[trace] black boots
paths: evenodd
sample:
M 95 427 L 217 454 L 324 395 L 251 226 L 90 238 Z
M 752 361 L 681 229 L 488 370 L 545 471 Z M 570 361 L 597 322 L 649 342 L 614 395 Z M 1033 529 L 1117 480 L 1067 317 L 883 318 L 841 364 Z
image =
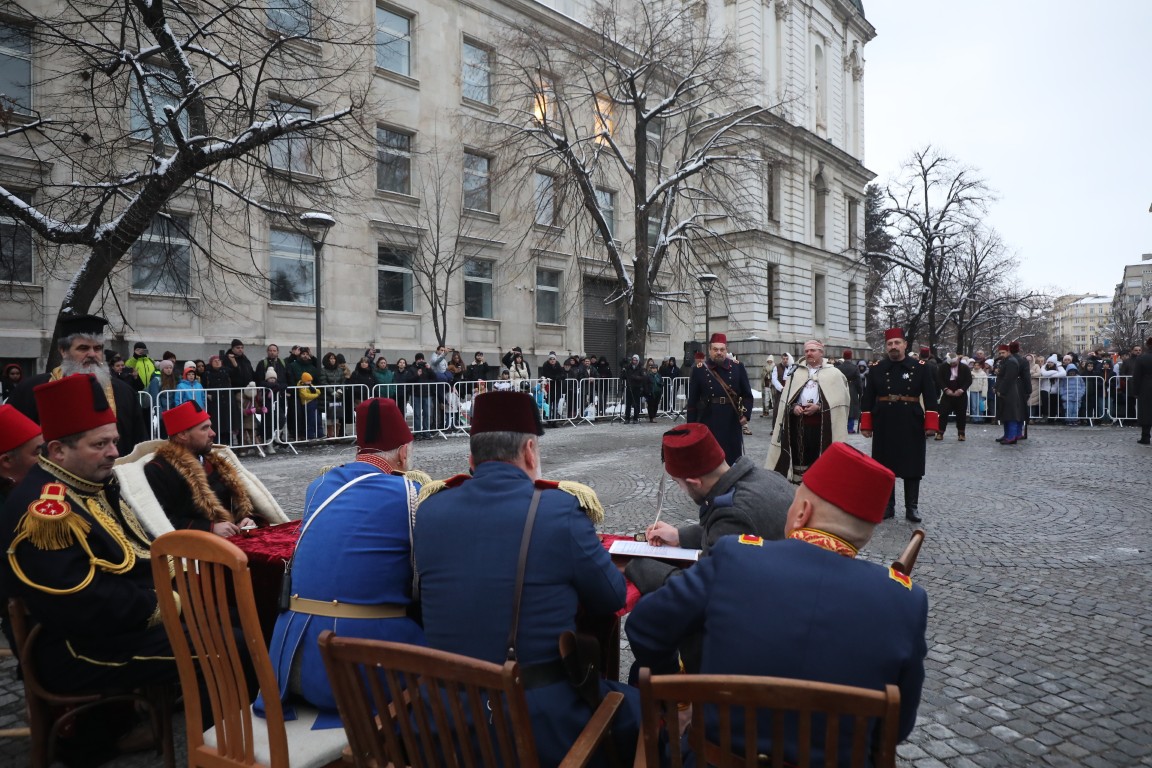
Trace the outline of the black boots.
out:
M 922 522 L 922 518 L 918 514 L 918 506 L 910 506 L 906 508 L 906 520 L 914 523 L 918 523 Z

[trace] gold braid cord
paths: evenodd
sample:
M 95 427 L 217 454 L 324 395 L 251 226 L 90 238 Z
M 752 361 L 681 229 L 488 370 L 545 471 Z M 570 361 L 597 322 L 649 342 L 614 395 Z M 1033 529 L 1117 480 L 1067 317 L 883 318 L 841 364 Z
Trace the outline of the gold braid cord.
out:
M 564 480 L 558 483 L 558 489 L 576 497 L 580 506 L 594 524 L 601 524 L 605 518 L 605 511 L 595 492 L 590 486 L 577 482 Z
M 413 469 L 403 473 L 403 476 L 421 485 L 422 487 L 433 482 L 432 477 L 426 473 L 420 470 Z
M 434 494 L 447 488 L 447 482 L 443 480 L 431 480 L 426 483 L 421 483 L 421 488 L 417 500 L 418 505 Z

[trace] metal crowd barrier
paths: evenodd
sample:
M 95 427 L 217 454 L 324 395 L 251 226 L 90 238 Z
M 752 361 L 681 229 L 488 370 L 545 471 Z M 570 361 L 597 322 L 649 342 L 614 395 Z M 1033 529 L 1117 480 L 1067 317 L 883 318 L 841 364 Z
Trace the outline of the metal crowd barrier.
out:
M 302 443 L 327 443 L 345 441 L 356 437 L 355 409 L 358 404 L 372 395 L 367 384 L 341 384 L 286 387 L 276 412 L 281 420 L 282 427 L 277 433 L 277 442 L 290 446 Z
M 1113 423 L 1119 426 L 1125 426 L 1129 423 L 1134 423 L 1138 417 L 1138 401 L 1132 394 L 1131 376 L 1115 375 L 1109 381 L 1105 397 L 1109 415 L 1113 419 Z

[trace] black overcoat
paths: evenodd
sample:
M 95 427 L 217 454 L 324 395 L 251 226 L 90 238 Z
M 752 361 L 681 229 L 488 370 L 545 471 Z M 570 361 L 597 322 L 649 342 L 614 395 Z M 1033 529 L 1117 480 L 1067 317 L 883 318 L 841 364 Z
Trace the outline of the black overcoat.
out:
M 1137 421 L 1142 426 L 1152 426 L 1152 350 L 1146 349 L 1135 361 L 1132 367 L 1132 377 L 1130 394 L 1137 398 Z
M 926 450 L 925 441 L 925 411 L 920 402 L 929 404 L 928 411 L 935 412 L 939 398 L 935 379 L 925 362 L 906 356 L 902 361 L 893 361 L 887 357 L 869 368 L 861 405 L 862 412 L 870 415 L 873 434 L 872 457 L 902 478 L 921 478 L 925 473 Z M 884 398 L 893 397 L 922 398 L 921 402 L 889 401 Z M 931 420 L 933 426 L 937 423 L 938 415 Z

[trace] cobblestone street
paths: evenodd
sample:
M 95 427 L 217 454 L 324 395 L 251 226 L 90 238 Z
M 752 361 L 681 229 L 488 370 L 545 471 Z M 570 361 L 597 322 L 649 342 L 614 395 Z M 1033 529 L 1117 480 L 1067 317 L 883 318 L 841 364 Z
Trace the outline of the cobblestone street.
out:
M 899 751 L 901 765 L 917 768 L 985 766 L 1152 766 L 1152 620 L 1149 615 L 1152 567 L 1152 450 L 1136 444 L 1135 429 L 1035 427 L 1028 442 L 1014 447 L 997 446 L 998 427 L 971 425 L 962 444 L 951 429 L 945 441 L 928 443 L 928 472 L 921 489 L 921 507 L 927 538 L 912 577 L 927 590 L 930 601 L 927 678 L 916 730 Z M 582 481 L 594 486 L 607 510 L 606 533 L 632 533 L 652 522 L 659 475 L 659 435 L 671 422 L 633 426 L 606 424 L 549 430 L 542 440 L 545 477 Z M 349 446 L 329 446 L 245 461 L 275 493 L 292 517 L 300 516 L 305 486 L 323 467 L 352 458 Z M 467 440 L 459 436 L 415 443 L 416 466 L 440 478 L 466 469 Z M 907 541 L 913 527 L 899 517 L 882 525 L 863 555 L 876 562 L 890 563 Z M 19 725 L 23 694 L 7 659 L 0 669 L 0 729 Z M 674 522 L 695 517 L 695 508 L 673 483 L 668 483 L 665 519 Z M 27 740 L 0 740 L 0 766 L 27 764 Z M 754 419 L 747 452 L 762 462 L 769 439 L 766 420 Z M 113 766 L 153 766 L 159 758 L 150 753 L 116 759 Z M 867 451 L 867 440 L 852 435 L 851 442 Z M 176 754 L 183 765 L 182 741 Z

